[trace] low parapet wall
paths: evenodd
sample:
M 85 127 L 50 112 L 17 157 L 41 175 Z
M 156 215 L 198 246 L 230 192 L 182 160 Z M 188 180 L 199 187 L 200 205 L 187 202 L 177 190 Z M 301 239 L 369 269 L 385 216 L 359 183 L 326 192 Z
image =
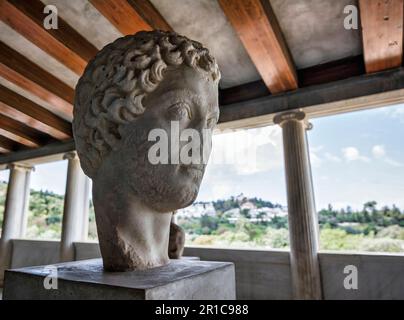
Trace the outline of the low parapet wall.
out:
M 352 253 L 321 252 L 319 255 L 322 279 L 324 299 L 404 299 L 404 254 Z M 236 286 L 238 299 L 292 299 L 292 292 L 290 270 L 289 252 L 285 250 L 266 250 L 232 249 L 197 247 L 186 247 L 185 256 L 198 256 L 201 260 L 234 262 L 236 271 Z M 37 265 L 47 265 L 58 262 L 59 254 L 59 242 L 55 241 L 27 240 L 13 240 L 12 261 L 12 268 Z M 99 245 L 95 242 L 81 242 L 75 244 L 75 256 L 76 260 L 95 258 L 100 257 Z M 358 277 L 358 289 L 345 289 L 343 280 L 350 275 L 343 272 L 347 266 L 353 266 L 357 269 Z

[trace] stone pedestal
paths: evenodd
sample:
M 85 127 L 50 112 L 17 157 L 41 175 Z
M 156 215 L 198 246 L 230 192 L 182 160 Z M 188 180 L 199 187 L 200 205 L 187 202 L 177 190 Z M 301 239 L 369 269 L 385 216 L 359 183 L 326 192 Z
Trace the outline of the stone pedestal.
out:
M 104 272 L 101 259 L 91 259 L 46 266 L 28 267 L 6 271 L 4 284 L 3 299 L 7 300 L 20 299 L 121 299 L 148 300 L 172 299 L 178 300 L 205 299 L 221 299 L 230 300 L 236 298 L 235 289 L 235 277 L 234 264 L 227 262 L 216 262 L 185 259 L 173 260 L 166 266 L 141 271 L 121 272 Z M 57 280 L 57 289 L 53 289 Z M 51 289 L 45 289 L 45 282 L 47 287 Z M 57 278 L 55 271 L 57 267 Z

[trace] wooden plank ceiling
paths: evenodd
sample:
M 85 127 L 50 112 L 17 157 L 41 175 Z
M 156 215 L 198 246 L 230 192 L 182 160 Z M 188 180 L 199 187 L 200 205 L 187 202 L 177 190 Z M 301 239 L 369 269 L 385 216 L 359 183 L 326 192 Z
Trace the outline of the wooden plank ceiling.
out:
M 360 10 L 360 15 L 362 27 L 364 58 L 367 72 L 370 73 L 392 68 L 398 67 L 402 65 L 403 49 L 403 0 L 359 0 Z
M 268 1 L 252 0 L 220 0 L 219 2 L 223 10 L 236 31 L 266 85 L 272 93 L 276 93 L 296 89 L 298 86 L 297 74 L 290 55 L 288 49 L 277 21 Z
M 154 29 L 158 29 L 166 31 L 172 31 L 172 29 L 162 16 L 149 1 L 123 0 L 90 0 L 91 4 L 109 20 L 122 34 L 126 35 L 133 34 L 140 30 L 150 31 Z
M 260 80 L 220 90 L 220 104 L 226 105 L 270 95 L 282 94 L 303 87 L 326 83 L 364 74 L 400 67 L 402 63 L 403 45 L 403 0 L 359 0 L 360 18 L 362 25 L 363 55 L 349 56 L 339 60 L 300 69 L 296 67 L 279 23 L 269 0 L 217 0 L 225 18 L 229 22 L 259 74 Z M 15 50 L 11 43 L 0 42 L 0 77 L 13 85 L 47 103 L 46 107 L 5 86 L 0 85 L 0 153 L 8 153 L 43 146 L 51 143 L 71 141 L 72 135 L 71 122 L 74 96 L 74 89 L 42 66 L 36 64 L 28 58 L 24 52 Z M 70 24 L 61 18 L 64 12 L 59 12 L 58 29 L 47 30 L 43 26 L 45 4 L 38 0 L 0 0 L 0 18 L 2 22 L 68 69 L 80 76 L 89 60 L 97 53 L 98 49 Z M 159 0 L 90 0 L 87 5 L 92 6 L 104 17 L 110 28 L 115 28 L 123 35 L 132 34 L 138 31 L 155 29 L 172 30 L 178 16 L 165 17 L 158 10 Z

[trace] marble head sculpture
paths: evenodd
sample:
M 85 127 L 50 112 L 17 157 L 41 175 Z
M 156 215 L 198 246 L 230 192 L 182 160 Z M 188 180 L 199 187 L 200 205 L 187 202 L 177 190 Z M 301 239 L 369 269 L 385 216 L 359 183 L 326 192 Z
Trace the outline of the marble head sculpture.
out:
M 74 107 L 73 129 L 76 147 L 83 170 L 93 181 L 93 197 L 99 241 L 105 270 L 120 271 L 151 268 L 169 263 L 168 248 L 172 211 L 190 205 L 196 198 L 204 172 L 205 164 L 185 163 L 152 164 L 148 157 L 148 151 L 155 142 L 148 139 L 149 133 L 156 128 L 163 129 L 169 137 L 172 123 L 176 122 L 180 132 L 186 129 L 193 129 L 198 132 L 211 129 L 216 125 L 219 116 L 218 101 L 218 84 L 221 75 L 215 60 L 201 44 L 172 32 L 151 31 L 123 37 L 105 47 L 90 61 L 77 85 Z M 169 158 L 175 156 L 170 149 Z M 210 139 L 202 143 L 211 144 Z

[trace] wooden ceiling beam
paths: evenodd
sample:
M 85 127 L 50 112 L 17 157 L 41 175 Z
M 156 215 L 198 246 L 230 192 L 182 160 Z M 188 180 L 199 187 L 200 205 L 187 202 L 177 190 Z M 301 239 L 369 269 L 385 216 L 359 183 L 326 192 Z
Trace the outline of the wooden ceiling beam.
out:
M 62 18 L 58 17 L 58 29 L 45 29 L 43 25 L 45 17 L 44 10 L 45 5 L 40 0 L 32 0 L 28 1 L 20 0 L 2 0 L 0 3 L 0 19 L 30 41 L 66 66 L 77 74 L 81 75 L 89 60 L 96 54 L 98 50 L 80 34 L 63 20 Z
M 63 115 L 68 119 L 72 118 L 72 114 L 74 97 L 74 90 L 54 76 L 38 66 L 13 49 L 9 47 L 4 43 L 0 41 L 0 75 L 4 78 L 32 94 L 47 102 L 54 107 L 53 112 L 58 112 Z
M 167 31 L 172 31 L 172 29 L 163 17 L 157 10 L 150 1 L 146 0 L 90 0 L 91 4 L 105 17 L 124 35 L 134 34 L 135 33 L 142 30 L 149 31 L 156 29 Z
M 372 73 L 401 66 L 403 53 L 403 8 L 404 10 L 403 0 L 359 0 L 360 15 L 362 28 L 362 34 L 364 57 L 365 64 L 367 73 Z
M 0 127 L 1 129 L 0 134 L 10 139 L 29 147 L 37 147 L 45 144 L 49 142 L 56 141 L 50 137 L 50 136 L 30 127 L 23 123 L 19 122 L 12 118 L 0 114 Z
M 310 67 L 298 70 L 299 87 L 305 87 L 318 84 L 322 84 L 345 79 L 352 77 L 361 75 L 365 73 L 365 68 L 362 55 L 359 55 L 341 59 Z
M 228 88 L 224 89 L 219 89 L 219 105 L 225 105 L 249 100 L 254 99 L 261 97 L 270 95 L 268 88 L 262 80 L 255 81 Z
M 23 138 L 25 137 L 20 137 L 19 135 L 12 132 L 6 130 L 1 127 L 0 128 L 0 135 L 7 138 L 8 139 L 25 146 L 29 148 L 33 148 L 38 147 L 38 144 L 32 142 L 28 139 Z
M 225 14 L 233 26 L 266 85 L 272 94 L 296 89 L 298 86 L 298 82 L 294 64 L 283 36 L 275 16 L 268 0 L 218 0 Z
M 15 143 L 15 142 L 5 137 L 1 136 L 0 137 L 0 147 L 3 153 L 4 152 L 9 152 L 13 150 L 13 143 Z
M 351 57 L 329 62 L 319 65 L 298 70 L 299 87 L 302 88 L 314 85 L 323 84 L 341 80 L 365 74 L 365 69 L 362 55 Z M 220 105 L 225 105 L 259 98 L 270 95 L 270 93 L 262 80 L 256 81 L 225 89 L 221 89 L 219 97 Z
M 0 135 L 7 138 L 8 139 L 21 144 L 29 148 L 39 147 L 38 146 L 38 144 L 34 143 L 29 140 L 19 136 L 19 135 L 7 130 L 3 129 L 0 126 Z
M 42 132 L 46 133 L 55 138 L 60 140 L 64 140 L 72 137 L 72 131 L 70 123 L 60 118 L 48 110 L 26 98 L 5 87 L 0 85 L 0 113 L 14 119 Z
M 23 145 L 20 144 L 12 140 L 7 138 L 8 137 L 2 136 L 0 134 L 0 148 L 5 151 L 2 152 L 11 152 L 24 149 Z

